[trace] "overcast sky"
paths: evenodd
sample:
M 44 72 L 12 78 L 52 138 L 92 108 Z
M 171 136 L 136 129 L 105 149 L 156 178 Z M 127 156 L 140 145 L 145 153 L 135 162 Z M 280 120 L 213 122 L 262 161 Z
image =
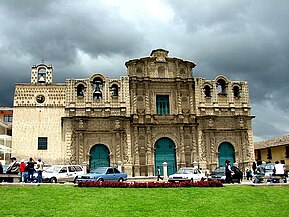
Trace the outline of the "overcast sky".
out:
M 108 77 L 115 78 L 127 74 L 124 64 L 127 60 L 148 56 L 153 49 L 162 48 L 170 51 L 169 56 L 194 61 L 197 65 L 194 70 L 194 76 L 213 80 L 219 74 L 225 75 L 229 80 L 244 80 L 248 81 L 251 100 L 252 114 L 257 117 L 253 121 L 254 137 L 255 141 L 272 138 L 288 134 L 289 128 L 289 0 L 261 0 L 257 1 L 247 0 L 198 0 L 134 0 L 89 0 L 91 1 L 71 0 L 24 0 L 0 0 L 0 107 L 7 106 L 12 106 L 14 87 L 14 83 L 29 83 L 31 66 L 44 60 L 46 64 L 52 64 L 54 69 L 53 82 L 64 82 L 66 78 L 86 78 L 95 73 L 101 73 Z

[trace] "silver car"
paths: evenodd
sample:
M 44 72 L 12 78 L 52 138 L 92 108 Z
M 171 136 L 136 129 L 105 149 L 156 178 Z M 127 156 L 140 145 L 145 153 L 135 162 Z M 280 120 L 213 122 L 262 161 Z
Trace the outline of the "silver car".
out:
M 83 168 L 79 165 L 53 165 L 44 171 L 42 175 L 43 179 L 43 182 L 49 182 L 53 183 L 60 182 L 75 182 L 77 178 L 83 174 L 84 173 Z

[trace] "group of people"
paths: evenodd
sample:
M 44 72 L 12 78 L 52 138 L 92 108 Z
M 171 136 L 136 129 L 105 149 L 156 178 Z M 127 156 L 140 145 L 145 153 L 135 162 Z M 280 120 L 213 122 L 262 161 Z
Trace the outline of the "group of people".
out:
M 44 164 L 40 157 L 36 162 L 33 158 L 30 158 L 28 162 L 25 162 L 23 158 L 20 162 L 21 163 L 17 162 L 17 161 L 15 157 L 13 157 L 11 158 L 11 162 L 9 165 L 7 169 L 6 174 L 19 174 L 20 172 L 21 180 L 19 181 L 24 182 L 27 177 L 27 182 L 32 182 L 34 179 L 34 173 L 37 172 L 37 179 L 39 183 L 42 183 L 43 181 L 42 177 L 42 173 L 44 169 Z
M 282 164 L 278 161 L 276 161 L 274 165 L 272 176 L 279 176 L 282 178 L 287 177 L 287 172 L 284 164 Z M 226 183 L 233 183 L 232 176 L 234 173 L 231 168 L 230 161 L 231 160 L 226 160 L 225 162 L 226 166 L 225 167 Z M 258 167 L 257 166 L 255 162 L 254 162 L 252 166 L 252 169 L 246 169 L 246 176 L 247 180 L 252 180 L 253 176 L 253 174 L 256 174 L 258 169 L 259 168 L 264 168 L 262 167 Z M 265 173 L 265 171 L 262 171 L 262 173 Z M 265 161 L 264 164 L 266 164 Z M 265 168 L 265 165 L 264 167 Z

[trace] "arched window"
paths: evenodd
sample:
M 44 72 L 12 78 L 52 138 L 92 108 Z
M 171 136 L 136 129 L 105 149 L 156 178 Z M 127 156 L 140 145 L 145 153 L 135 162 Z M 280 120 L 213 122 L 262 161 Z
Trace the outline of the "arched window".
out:
M 211 97 L 211 87 L 209 85 L 205 85 L 204 87 L 204 91 L 205 97 Z
M 83 97 L 84 95 L 84 93 L 85 89 L 83 84 L 79 84 L 77 87 L 77 96 L 79 97 Z
M 118 96 L 118 89 L 119 89 L 117 84 L 113 84 L 111 87 L 111 95 L 114 96 Z
M 219 94 L 224 95 L 228 94 L 226 92 L 226 84 L 225 80 L 221 79 L 220 78 L 217 82 L 218 95 Z
M 233 89 L 233 93 L 235 98 L 239 98 L 240 96 L 240 90 L 239 86 L 234 86 Z
M 93 81 L 93 99 L 102 99 L 103 86 L 103 82 L 101 78 L 95 78 Z
M 46 70 L 44 69 L 40 69 L 38 72 L 38 83 L 45 83 L 46 81 Z

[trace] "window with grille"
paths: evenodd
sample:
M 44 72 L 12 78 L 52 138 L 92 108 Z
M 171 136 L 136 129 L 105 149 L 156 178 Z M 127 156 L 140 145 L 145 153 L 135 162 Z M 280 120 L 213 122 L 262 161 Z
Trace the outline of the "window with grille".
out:
M 157 109 L 157 113 L 158 115 L 162 115 L 169 114 L 170 113 L 169 104 L 169 95 L 157 95 L 156 98 Z
M 48 137 L 38 137 L 38 150 L 47 150 L 47 140 L 48 142 L 47 138 Z
M 4 122 L 12 122 L 13 118 L 13 115 L 4 115 Z

